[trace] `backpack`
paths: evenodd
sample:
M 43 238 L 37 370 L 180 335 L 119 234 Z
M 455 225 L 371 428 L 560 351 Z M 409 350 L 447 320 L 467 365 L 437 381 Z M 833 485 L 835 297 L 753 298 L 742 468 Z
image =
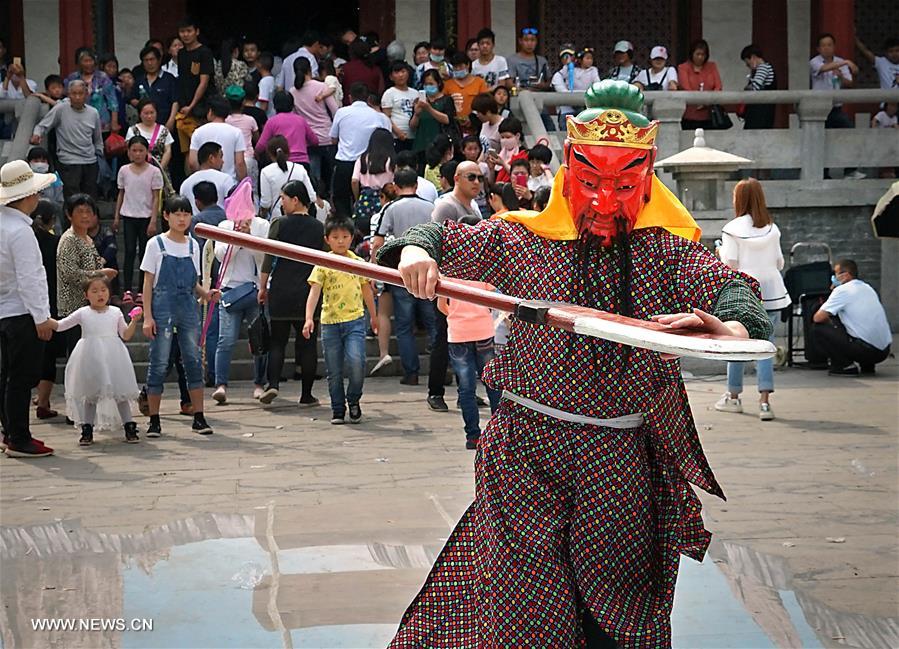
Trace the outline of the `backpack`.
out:
M 663 76 L 659 82 L 651 82 L 651 75 L 650 77 L 651 72 L 650 68 L 646 68 L 647 76 L 647 81 L 650 81 L 645 87 L 645 90 L 665 90 L 665 82 L 671 66 L 666 66 Z

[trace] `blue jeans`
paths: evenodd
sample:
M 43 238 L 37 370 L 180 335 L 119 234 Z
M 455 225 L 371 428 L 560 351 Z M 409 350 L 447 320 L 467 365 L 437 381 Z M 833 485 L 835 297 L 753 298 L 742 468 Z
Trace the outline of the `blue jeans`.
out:
M 773 358 L 757 361 L 757 383 L 759 392 L 774 392 Z M 743 374 L 745 362 L 727 362 L 727 388 L 730 393 L 741 395 L 743 389 Z M 772 324 L 772 334 L 768 341 L 774 342 L 774 331 L 776 327 L 776 323 L 780 316 L 781 311 L 766 311 Z
M 177 343 L 180 350 L 186 376 L 188 391 L 203 387 L 202 364 L 198 345 L 200 330 L 199 314 L 196 300 L 192 293 L 182 293 L 161 289 L 157 286 L 152 295 L 152 312 L 157 328 L 156 336 L 149 344 L 149 365 L 147 375 L 147 394 L 161 394 L 169 363 L 174 335 L 177 327 Z
M 401 287 L 391 286 L 390 291 L 394 301 L 395 332 L 404 373 L 407 375 L 419 373 L 420 367 L 418 352 L 416 346 L 414 331 L 417 313 L 427 329 L 430 343 L 433 347 L 436 334 L 436 328 L 434 308 L 431 302 L 427 300 L 414 298 L 408 291 Z
M 479 414 L 476 398 L 476 386 L 487 363 L 495 357 L 493 337 L 479 341 L 462 343 L 449 343 L 449 356 L 455 373 L 457 377 L 459 402 L 462 413 L 465 433 L 469 440 L 480 436 Z M 500 391 L 487 387 L 487 393 L 492 413 L 498 407 L 501 396 Z
M 332 412 L 335 417 L 344 417 L 347 404 L 353 405 L 358 404 L 362 396 L 365 368 L 365 336 L 366 330 L 364 316 L 354 320 L 342 323 L 321 325 L 323 353 L 328 373 L 328 383 Z M 348 379 L 348 386 L 344 391 L 344 370 Z
M 206 357 L 206 373 L 207 381 L 214 383 L 215 377 L 215 360 L 219 337 L 219 330 L 220 326 L 219 322 L 218 307 L 214 304 L 210 304 L 207 309 L 205 317 L 210 320 L 205 341 Z
M 219 303 L 217 308 L 219 321 L 218 339 L 215 354 L 214 374 L 216 386 L 228 384 L 231 360 L 234 346 L 239 336 L 242 321 L 250 323 L 259 315 L 259 303 L 254 299 L 242 299 L 229 310 Z M 259 386 L 266 384 L 266 355 L 254 356 L 254 383 Z

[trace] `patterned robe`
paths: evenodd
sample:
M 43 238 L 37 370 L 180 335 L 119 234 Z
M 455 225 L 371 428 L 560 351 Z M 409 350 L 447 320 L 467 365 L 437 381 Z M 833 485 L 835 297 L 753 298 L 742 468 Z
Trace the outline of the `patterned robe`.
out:
M 590 417 L 610 418 L 641 412 L 645 421 L 639 429 L 621 430 L 563 422 L 505 399 L 481 435 L 476 462 L 476 497 L 450 537 L 421 590 L 404 615 L 392 648 L 583 647 L 582 615 L 585 605 L 601 628 L 622 647 L 670 647 L 670 616 L 680 553 L 701 561 L 711 536 L 702 526 L 700 503 L 689 483 L 723 498 L 699 442 L 677 361 L 663 361 L 657 353 L 513 320 L 507 348 L 485 369 L 484 382 L 557 409 Z M 623 250 L 586 247 L 577 241 L 555 241 L 538 237 L 521 225 L 493 219 L 473 227 L 455 224 L 418 226 L 385 247 L 379 261 L 395 266 L 401 246 L 414 243 L 430 251 L 445 276 L 490 282 L 502 293 L 531 299 L 570 302 L 618 313 L 628 288 L 633 317 L 648 319 L 655 314 L 685 312 L 696 306 L 726 320 L 741 320 L 754 338 L 766 338 L 770 329 L 754 280 L 724 266 L 699 245 L 655 227 L 632 232 L 630 243 L 630 283 L 623 282 Z

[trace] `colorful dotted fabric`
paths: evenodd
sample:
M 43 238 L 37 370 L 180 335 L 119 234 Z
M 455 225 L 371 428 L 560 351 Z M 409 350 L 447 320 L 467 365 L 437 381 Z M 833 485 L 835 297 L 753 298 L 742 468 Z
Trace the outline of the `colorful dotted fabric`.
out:
M 584 647 L 581 620 L 584 605 L 620 647 L 670 647 L 670 616 L 680 553 L 701 561 L 711 537 L 702 524 L 699 500 L 689 483 L 724 498 L 701 448 L 677 361 L 663 361 L 656 353 L 513 320 L 508 346 L 485 370 L 484 382 L 565 411 L 604 419 L 642 411 L 646 421 L 640 429 L 618 430 L 565 423 L 505 400 L 483 432 L 476 462 L 476 498 L 451 536 L 422 589 L 405 614 L 391 648 Z M 582 247 L 578 242 L 552 241 L 537 237 L 520 225 L 488 220 L 474 227 L 448 223 L 443 231 L 441 271 L 448 276 L 491 283 L 504 293 L 534 299 L 569 302 L 617 312 L 621 299 L 622 251 Z M 631 239 L 631 300 L 634 317 L 688 311 L 693 306 L 713 312 L 718 292 L 730 281 L 745 281 L 759 294 L 753 280 L 724 266 L 702 247 L 657 228 L 633 232 Z

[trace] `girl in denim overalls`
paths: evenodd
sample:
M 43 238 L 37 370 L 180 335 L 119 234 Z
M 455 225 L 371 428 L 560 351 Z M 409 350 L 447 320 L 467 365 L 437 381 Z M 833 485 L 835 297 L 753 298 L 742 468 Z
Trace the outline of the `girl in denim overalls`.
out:
M 210 434 L 214 431 L 206 422 L 203 411 L 203 375 L 199 347 L 200 323 L 197 296 L 204 300 L 218 301 L 218 289 L 205 290 L 198 282 L 199 245 L 187 232 L 191 223 L 192 213 L 189 201 L 182 196 L 173 196 L 165 201 L 164 216 L 169 225 L 169 231 L 152 239 L 148 243 L 141 269 L 144 273 L 144 334 L 150 341 L 150 357 L 147 378 L 147 387 L 150 421 L 146 437 L 161 437 L 159 412 L 164 380 L 174 333 L 177 328 L 177 340 L 182 356 L 194 414 L 192 430 L 199 434 Z M 176 256 L 176 250 L 183 253 L 186 244 L 187 255 Z

